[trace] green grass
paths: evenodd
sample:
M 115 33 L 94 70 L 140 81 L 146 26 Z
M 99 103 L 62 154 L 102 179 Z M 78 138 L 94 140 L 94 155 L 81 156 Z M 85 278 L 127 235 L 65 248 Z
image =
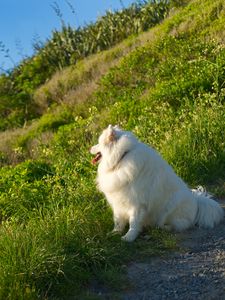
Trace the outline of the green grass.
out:
M 154 255 L 176 246 L 170 235 L 155 231 L 149 232 L 151 238 L 148 242 L 140 240 L 133 246 L 122 243 L 119 236 L 111 236 L 106 234 L 113 228 L 111 212 L 107 206 L 105 200 L 96 191 L 94 184 L 94 177 L 86 174 L 86 169 L 83 164 L 77 165 L 72 169 L 67 160 L 62 160 L 60 166 L 53 173 L 47 166 L 40 163 L 28 163 L 18 166 L 17 170 L 11 170 L 2 185 L 4 190 L 8 189 L 4 184 L 10 186 L 8 198 L 3 194 L 0 204 L 3 213 L 1 226 L 0 245 L 1 254 L 0 261 L 0 280 L 1 284 L 0 295 L 2 299 L 36 299 L 36 297 L 46 298 L 59 297 L 59 299 L 68 299 L 70 293 L 77 294 L 88 282 L 93 277 L 106 285 L 109 277 L 116 281 L 117 273 L 121 271 L 119 266 L 135 256 Z
M 155 147 L 190 186 L 205 185 L 219 197 L 225 197 L 224 181 L 225 167 L 224 138 L 225 134 L 225 110 L 224 106 L 225 90 L 225 50 L 223 42 L 216 35 L 214 40 L 205 34 L 214 32 L 208 21 L 210 17 L 221 37 L 222 29 L 218 27 L 222 17 L 221 1 L 205 1 L 204 15 L 202 9 L 203 2 L 198 0 L 179 10 L 157 27 L 158 37 L 148 41 L 147 35 L 138 37 L 142 42 L 131 49 L 124 52 L 124 57 L 106 68 L 96 79 L 97 87 L 91 91 L 87 99 L 72 105 L 65 102 L 50 110 L 18 138 L 13 146 L 25 161 L 15 166 L 5 166 L 0 169 L 0 299 L 68 299 L 86 289 L 92 280 L 108 285 L 112 282 L 111 289 L 122 288 L 125 283 L 119 285 L 120 277 L 117 273 L 123 272 L 123 265 L 132 259 L 138 259 L 161 254 L 176 247 L 175 239 L 171 234 L 157 229 L 149 229 L 146 233 L 150 239 L 146 240 L 142 236 L 131 245 L 122 243 L 119 236 L 111 236 L 107 234 L 113 227 L 112 214 L 103 195 L 98 192 L 95 185 L 96 168 L 90 164 L 91 156 L 88 150 L 97 140 L 98 135 L 105 126 L 118 123 L 126 129 L 131 130 L 143 141 Z M 87 70 L 95 70 L 99 59 L 112 55 L 110 51 L 95 56 L 91 64 L 84 65 L 84 74 L 80 68 L 68 84 L 66 79 L 71 70 L 63 71 L 38 91 L 37 95 L 49 90 L 49 101 L 56 102 L 57 92 L 62 91 L 62 97 L 71 92 L 76 85 L 76 75 L 83 80 L 88 80 Z M 2 153 L 2 164 L 11 162 L 6 153 Z M 201 26 L 197 26 L 200 13 L 203 14 Z M 135 44 L 134 40 L 129 39 L 125 44 Z M 52 139 L 47 139 L 49 133 Z

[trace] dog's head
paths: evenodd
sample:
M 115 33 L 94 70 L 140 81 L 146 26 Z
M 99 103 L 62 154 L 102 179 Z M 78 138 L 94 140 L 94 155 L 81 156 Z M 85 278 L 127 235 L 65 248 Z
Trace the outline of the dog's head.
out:
M 101 161 L 104 156 L 105 158 L 105 155 L 108 159 L 112 154 L 116 154 L 121 155 L 119 154 L 128 151 L 131 146 L 135 139 L 136 140 L 132 133 L 127 131 L 124 131 L 117 126 L 118 125 L 114 126 L 110 125 L 104 130 L 103 131 L 98 140 L 98 144 L 94 145 L 90 150 L 91 154 L 95 155 L 94 159 L 92 161 L 93 165 Z

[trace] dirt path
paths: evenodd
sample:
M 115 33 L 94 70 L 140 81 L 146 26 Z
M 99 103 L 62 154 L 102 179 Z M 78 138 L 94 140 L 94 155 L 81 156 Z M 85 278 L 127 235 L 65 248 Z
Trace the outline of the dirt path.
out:
M 98 293 L 99 299 L 141 300 L 161 300 L 188 299 L 192 300 L 205 299 L 203 300 L 213 299 L 217 300 L 221 299 L 225 299 L 225 218 L 222 223 L 215 228 L 210 230 L 202 229 L 193 229 L 181 234 L 177 234 L 179 251 L 163 258 L 152 258 L 144 262 L 132 262 L 128 267 L 127 272 L 130 289 L 113 295 L 109 293 Z M 225 200 L 220 203 L 225 209 Z
M 139 300 L 150 299 L 154 300 L 171 299 L 171 300 L 178 299 L 216 299 L 225 299 L 225 218 L 223 222 L 213 230 L 199 229 L 190 230 L 181 234 L 177 234 L 178 241 L 181 251 L 165 258 L 154 258 L 145 263 L 132 263 L 128 268 L 128 277 L 130 282 L 134 288 L 130 291 L 121 295 L 121 299 L 127 299 Z M 221 201 L 221 205 L 225 208 L 225 201 Z

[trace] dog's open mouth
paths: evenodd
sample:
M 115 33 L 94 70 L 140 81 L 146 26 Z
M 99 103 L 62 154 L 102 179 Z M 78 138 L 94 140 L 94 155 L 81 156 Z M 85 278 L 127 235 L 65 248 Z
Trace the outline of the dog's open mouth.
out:
M 97 164 L 95 163 L 99 162 L 99 160 L 100 160 L 102 156 L 101 152 L 98 152 L 94 158 L 93 158 L 91 162 L 93 163 L 91 164 Z

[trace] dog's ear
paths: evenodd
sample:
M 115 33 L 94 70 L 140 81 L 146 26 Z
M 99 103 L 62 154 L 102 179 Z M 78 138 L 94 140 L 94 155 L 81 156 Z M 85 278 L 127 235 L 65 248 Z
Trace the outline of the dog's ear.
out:
M 116 134 L 114 129 L 112 125 L 109 125 L 107 131 L 107 141 L 108 143 L 113 142 L 116 140 Z
M 114 129 L 120 130 L 122 129 L 118 126 L 120 125 L 116 125 L 115 124 Z

